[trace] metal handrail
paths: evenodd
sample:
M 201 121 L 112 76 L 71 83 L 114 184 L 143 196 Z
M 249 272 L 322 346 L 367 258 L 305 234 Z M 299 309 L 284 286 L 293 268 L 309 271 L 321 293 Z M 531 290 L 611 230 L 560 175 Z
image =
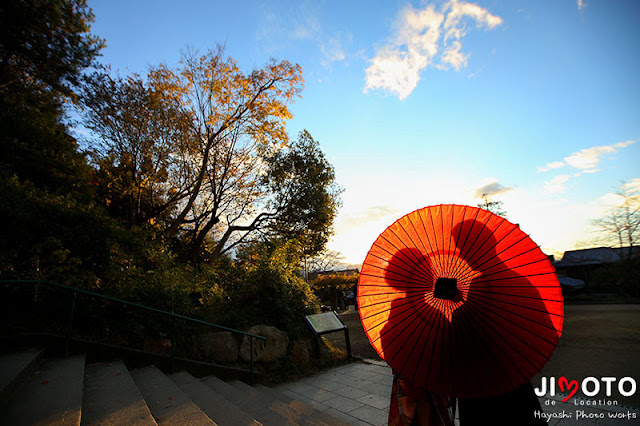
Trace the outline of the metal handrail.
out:
M 250 379 L 252 386 L 254 381 L 253 345 L 254 339 L 267 340 L 266 337 L 253 334 L 197 319 L 147 306 L 94 292 L 64 285 L 50 281 L 42 280 L 0 280 L 0 284 L 43 284 L 63 289 L 73 293 L 73 297 L 69 314 L 66 337 L 65 352 L 69 353 L 69 341 L 71 333 L 76 297 L 78 293 L 89 295 L 114 302 L 157 313 L 182 320 L 188 321 L 250 337 Z M 173 368 L 175 345 L 172 345 L 171 358 L 171 368 Z

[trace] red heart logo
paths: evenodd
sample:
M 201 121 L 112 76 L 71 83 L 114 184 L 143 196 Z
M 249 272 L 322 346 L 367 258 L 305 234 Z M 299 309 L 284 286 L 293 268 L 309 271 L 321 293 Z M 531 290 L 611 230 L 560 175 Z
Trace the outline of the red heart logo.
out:
M 570 383 L 566 377 L 563 376 L 558 379 L 558 384 L 561 392 L 570 391 L 568 396 L 561 401 L 564 402 L 568 401 L 577 391 L 579 386 L 577 380 L 571 380 Z

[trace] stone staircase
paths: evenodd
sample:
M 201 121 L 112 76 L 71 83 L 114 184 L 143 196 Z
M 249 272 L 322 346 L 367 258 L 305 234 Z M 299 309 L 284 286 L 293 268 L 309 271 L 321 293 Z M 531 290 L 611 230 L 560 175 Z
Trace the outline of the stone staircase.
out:
M 0 356 L 0 425 L 152 425 L 156 424 L 205 425 L 343 425 L 347 424 L 298 400 L 293 399 L 274 389 L 259 385 L 253 387 L 239 381 L 226 382 L 212 376 L 199 379 L 185 372 L 166 375 L 156 367 L 150 366 L 129 371 L 123 362 L 87 364 L 83 355 L 64 358 L 45 358 L 40 350 L 26 350 Z

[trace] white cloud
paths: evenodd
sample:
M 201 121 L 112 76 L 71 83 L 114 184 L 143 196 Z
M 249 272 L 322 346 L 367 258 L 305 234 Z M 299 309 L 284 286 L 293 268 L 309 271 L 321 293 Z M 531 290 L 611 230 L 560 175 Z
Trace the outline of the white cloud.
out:
M 432 4 L 423 10 L 416 10 L 410 5 L 401 12 L 397 24 L 398 29 L 393 41 L 388 45 L 379 50 L 366 71 L 366 81 L 365 92 L 369 89 L 381 89 L 386 90 L 396 95 L 401 99 L 405 99 L 415 88 L 420 78 L 419 73 L 431 63 L 438 50 L 438 41 L 440 37 L 440 27 L 444 19 L 444 15 L 436 11 Z
M 323 58 L 322 61 L 323 66 L 327 66 L 334 62 L 344 61 L 347 57 L 346 49 L 352 42 L 352 33 L 345 33 L 339 32 L 323 40 L 320 41 L 320 50 Z
M 459 41 L 454 41 L 451 45 L 447 47 L 442 56 L 442 61 L 444 64 L 451 65 L 457 71 L 467 66 L 469 55 L 466 55 L 460 52 L 462 46 Z
M 366 82 L 364 91 L 379 89 L 395 95 L 402 100 L 409 96 L 420 81 L 420 72 L 432 65 L 444 69 L 452 67 L 457 71 L 467 66 L 469 55 L 462 52 L 462 38 L 469 32 L 469 22 L 475 22 L 475 28 L 492 29 L 504 22 L 500 18 L 491 14 L 479 6 L 471 3 L 453 0 L 448 2 L 442 7 L 442 11 L 437 11 L 434 5 L 429 5 L 422 9 L 416 9 L 410 5 L 401 10 L 395 24 L 395 32 L 387 44 L 379 48 L 366 71 Z
M 562 168 L 565 164 L 564 162 L 560 161 L 555 161 L 557 162 L 553 162 L 547 163 L 545 167 L 538 167 L 538 172 L 545 172 L 554 169 Z
M 558 169 L 567 165 L 579 170 L 578 175 L 582 173 L 594 173 L 600 171 L 598 166 L 604 155 L 614 153 L 635 143 L 635 141 L 630 140 L 610 145 L 599 146 L 580 150 L 569 155 L 562 161 L 549 162 L 543 167 L 538 167 L 538 172 L 545 172 L 554 169 Z
M 553 178 L 549 181 L 545 182 L 544 187 L 544 191 L 548 194 L 555 194 L 564 192 L 566 189 L 566 184 L 571 176 L 564 174 L 562 175 L 558 175 Z
M 565 162 L 572 167 L 582 170 L 585 172 L 592 172 L 596 170 L 602 156 L 609 153 L 613 153 L 634 143 L 634 141 L 626 141 L 615 144 L 589 148 L 576 152 L 565 158 Z
M 361 210 L 346 214 L 343 220 L 345 226 L 361 226 L 370 222 L 375 222 L 392 217 L 392 218 L 398 216 L 402 213 L 399 209 L 386 205 L 375 206 L 367 207 Z
M 347 50 L 352 42 L 352 33 L 340 31 L 331 31 L 324 27 L 319 18 L 322 14 L 322 7 L 320 3 L 309 0 L 303 0 L 288 8 L 285 14 L 275 14 L 265 3 L 263 7 L 263 24 L 257 31 L 257 37 L 267 42 L 262 44 L 266 46 L 268 51 L 281 50 L 293 43 L 298 44 L 309 44 L 320 51 L 320 61 L 325 68 L 334 62 L 343 61 L 347 58 Z
M 444 24 L 445 34 L 445 41 L 451 38 L 458 40 L 465 36 L 468 32 L 468 26 L 465 18 L 469 18 L 476 23 L 476 27 L 480 29 L 484 27 L 488 29 L 493 29 L 504 22 L 500 17 L 491 14 L 486 10 L 475 4 L 453 0 L 447 4 L 450 9 Z
M 492 178 L 488 178 L 480 187 L 475 190 L 474 198 L 481 198 L 485 195 L 490 197 L 506 193 L 513 190 L 515 188 L 505 186 L 499 183 L 498 179 Z

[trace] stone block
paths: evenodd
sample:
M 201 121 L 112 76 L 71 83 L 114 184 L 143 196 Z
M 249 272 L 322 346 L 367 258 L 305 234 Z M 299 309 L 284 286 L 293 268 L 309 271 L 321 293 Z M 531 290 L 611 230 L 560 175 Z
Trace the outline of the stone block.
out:
M 256 325 L 247 330 L 248 333 L 266 337 L 268 340 L 254 339 L 253 346 L 253 358 L 254 362 L 267 363 L 271 363 L 277 361 L 286 356 L 289 342 L 289 339 L 286 333 L 272 326 L 262 325 Z M 248 336 L 244 336 L 239 352 L 241 358 L 246 361 L 249 361 L 251 356 L 251 338 Z

